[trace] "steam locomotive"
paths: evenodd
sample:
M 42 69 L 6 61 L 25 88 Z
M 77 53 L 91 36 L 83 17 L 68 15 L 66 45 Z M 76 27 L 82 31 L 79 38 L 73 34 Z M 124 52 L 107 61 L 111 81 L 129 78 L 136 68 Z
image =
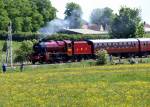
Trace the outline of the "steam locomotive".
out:
M 91 40 L 92 39 L 86 40 L 74 41 L 70 40 L 56 41 L 53 40 L 49 41 L 43 41 L 38 43 L 33 46 L 33 51 L 34 51 L 31 56 L 30 54 L 30 60 L 33 64 L 37 62 L 44 63 L 64 62 L 71 61 L 75 61 L 75 60 L 79 61 L 82 59 L 94 59 L 95 57 L 95 53 L 99 50 L 103 49 L 107 50 L 108 54 L 113 55 L 125 56 L 126 57 L 133 55 L 139 56 L 146 55 L 150 54 L 150 38 L 139 38 L 137 39 L 133 38 L 131 39 L 109 39 Z

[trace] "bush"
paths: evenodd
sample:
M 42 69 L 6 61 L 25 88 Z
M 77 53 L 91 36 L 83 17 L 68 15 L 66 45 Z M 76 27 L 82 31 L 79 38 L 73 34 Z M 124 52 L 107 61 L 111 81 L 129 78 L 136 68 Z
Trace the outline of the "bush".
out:
M 96 64 L 98 65 L 102 65 L 107 64 L 108 60 L 108 54 L 106 50 L 100 50 L 96 52 L 97 61 Z
M 15 60 L 14 58 L 14 62 L 18 62 L 29 61 L 29 55 L 32 53 L 33 49 L 32 51 L 33 43 L 33 42 L 28 40 L 26 41 L 24 41 L 22 42 L 20 47 L 18 47 L 20 48 L 15 51 L 16 55 Z

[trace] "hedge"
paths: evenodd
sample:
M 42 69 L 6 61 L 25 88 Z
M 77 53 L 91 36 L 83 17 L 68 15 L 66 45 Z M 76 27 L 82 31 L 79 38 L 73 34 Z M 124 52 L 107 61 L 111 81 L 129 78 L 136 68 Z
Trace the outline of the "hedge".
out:
M 40 34 L 29 32 L 24 32 L 26 33 L 22 32 L 18 32 L 20 33 L 12 33 L 12 37 L 13 41 L 18 41 L 29 40 L 38 39 L 39 35 Z M 0 40 L 6 40 L 8 37 L 8 32 L 4 31 L 0 31 Z
M 43 40 L 47 41 L 48 40 L 78 40 L 93 39 L 105 39 L 109 38 L 109 35 L 108 34 L 92 35 L 75 34 L 74 34 L 52 34 L 54 35 L 50 35 L 42 39 Z M 27 32 L 20 32 L 18 33 L 13 33 L 12 35 L 12 39 L 15 41 L 31 40 L 35 39 L 37 40 L 41 37 L 40 36 L 42 37 L 43 36 L 37 33 Z M 8 32 L 2 31 L 0 31 L 0 40 L 6 40 L 8 36 Z
M 85 34 L 87 35 L 83 34 L 85 35 L 81 34 L 53 34 L 55 35 L 48 36 L 42 40 L 48 41 L 46 40 L 79 40 L 92 39 L 108 39 L 109 37 L 109 35 L 108 34 L 98 35 L 91 35 L 87 34 L 89 35 Z

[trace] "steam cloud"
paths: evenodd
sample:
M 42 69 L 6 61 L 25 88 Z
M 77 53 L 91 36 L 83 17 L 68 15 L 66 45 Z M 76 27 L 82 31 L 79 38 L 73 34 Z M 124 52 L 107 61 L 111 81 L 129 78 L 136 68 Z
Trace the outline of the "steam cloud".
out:
M 55 19 L 47 23 L 47 25 L 39 30 L 39 31 L 41 35 L 40 34 L 40 39 L 42 39 L 53 34 L 58 32 L 64 29 L 69 28 L 79 28 L 81 23 L 80 24 L 81 20 L 81 16 L 82 12 L 78 10 L 73 10 L 71 16 L 68 16 L 65 20 L 61 19 Z
M 69 15 L 66 19 L 68 23 L 69 21 L 69 28 L 73 29 L 76 28 L 80 28 L 81 23 L 82 19 L 81 18 L 82 12 L 79 10 L 73 10 L 70 17 Z
M 47 23 L 47 25 L 39 30 L 40 34 L 41 34 L 40 39 L 42 39 L 53 34 L 58 32 L 63 29 L 68 28 L 69 24 L 70 23 L 66 20 L 59 19 L 55 19 Z

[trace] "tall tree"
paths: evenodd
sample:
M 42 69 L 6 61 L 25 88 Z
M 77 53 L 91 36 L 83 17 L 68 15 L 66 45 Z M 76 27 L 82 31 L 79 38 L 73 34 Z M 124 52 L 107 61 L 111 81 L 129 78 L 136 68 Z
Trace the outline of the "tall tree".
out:
M 91 23 L 98 25 L 99 27 L 102 26 L 103 26 L 104 30 L 108 30 L 108 28 L 110 25 L 112 21 L 114 14 L 113 15 L 113 10 L 107 7 L 101 9 L 99 8 L 93 10 L 90 17 Z
M 10 21 L 11 18 L 12 24 L 13 32 L 35 32 L 39 30 L 42 26 L 56 17 L 56 10 L 51 4 L 50 0 L 1 0 L 0 3 L 0 21 L 1 27 L 3 27 L 2 31 L 3 29 L 4 31 L 4 26 L 7 26 L 9 21 Z M 3 7 L 3 11 L 2 9 Z
M 140 37 L 138 36 L 142 37 L 144 34 L 144 28 L 143 24 L 141 20 L 140 14 L 140 10 L 135 8 L 136 9 L 126 8 L 128 7 L 123 7 L 119 10 L 119 14 L 118 15 L 116 14 L 112 24 L 110 33 L 112 34 L 112 38 L 127 38 Z
M 64 11 L 65 17 L 65 18 L 69 23 L 69 28 L 80 28 L 82 23 L 82 17 L 81 19 L 82 14 L 82 10 L 79 4 L 78 4 L 71 2 L 69 3 L 67 3 L 65 13 Z
M 1 0 L 0 1 L 0 30 L 7 30 L 8 25 L 10 21 L 10 19 L 9 19 L 7 11 L 5 10 L 5 6 L 3 1 Z

